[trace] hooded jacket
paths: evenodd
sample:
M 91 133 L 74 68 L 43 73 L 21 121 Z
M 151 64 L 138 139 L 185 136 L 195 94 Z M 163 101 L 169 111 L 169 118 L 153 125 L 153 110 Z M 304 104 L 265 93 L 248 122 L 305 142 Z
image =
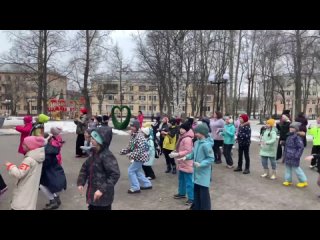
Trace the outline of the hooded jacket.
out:
M 235 126 L 231 123 L 224 125 L 224 129 L 222 133 L 220 134 L 223 136 L 224 140 L 224 144 L 234 144 L 235 140 L 235 135 L 236 131 Z
M 23 142 L 25 137 L 29 136 L 31 132 L 32 128 L 32 116 L 25 116 L 23 120 L 25 125 L 16 126 L 16 131 L 20 132 L 21 134 L 20 138 L 20 142 L 18 150 L 18 152 L 24 155 L 26 152 L 23 150 L 22 145 Z
M 194 133 L 192 129 L 190 129 L 190 130 L 182 135 L 181 134 L 177 144 L 176 152 L 179 153 L 179 158 L 183 157 L 192 152 L 193 144 Z M 178 167 L 177 165 L 178 170 L 183 171 L 181 172 L 192 173 L 193 171 L 193 159 L 189 160 L 181 161 L 183 160 L 177 160 L 177 161 Z
M 212 138 L 210 137 L 209 137 L 204 139 L 198 140 L 195 143 L 195 145 L 192 152 L 186 156 L 186 160 L 194 159 L 194 162 L 196 162 L 200 163 L 200 166 L 196 168 L 195 166 L 193 176 L 193 181 L 194 183 L 205 187 L 210 187 L 211 171 L 212 165 L 214 161 L 214 156 L 212 148 L 214 143 Z
M 238 133 L 237 137 L 239 146 L 249 146 L 251 143 L 251 131 L 250 124 L 249 122 L 245 122 L 239 126 Z
M 120 177 L 120 172 L 117 160 L 109 149 L 110 144 L 112 139 L 112 128 L 107 126 L 103 126 L 95 130 L 103 139 L 103 144 L 99 152 L 94 149 L 92 153 L 89 158 L 85 161 L 81 168 L 78 178 L 77 183 L 78 186 L 85 186 L 86 182 L 88 185 L 86 195 L 87 203 L 91 205 L 98 206 L 107 206 L 111 205 L 114 199 L 114 188 Z M 94 194 L 97 190 L 101 191 L 103 194 L 98 200 L 94 201 Z
M 299 167 L 300 163 L 300 159 L 302 155 L 304 148 L 304 146 L 302 138 L 296 133 L 291 133 L 291 131 L 288 135 L 285 146 L 284 151 L 284 161 L 286 165 L 293 167 Z
M 9 175 L 13 176 L 18 180 L 13 191 L 13 195 L 11 204 L 11 208 L 15 210 L 35 210 L 38 196 L 40 179 L 41 174 L 42 164 L 45 158 L 44 146 L 28 152 L 25 154 L 25 158 L 19 166 L 13 165 L 13 164 L 8 166 Z
M 77 126 L 76 130 L 76 134 L 84 134 L 84 133 L 88 126 L 88 119 L 86 114 L 82 115 L 79 119 L 75 120 L 74 121 L 74 122 Z
M 144 162 L 143 166 L 152 166 L 154 164 L 155 156 L 155 148 L 153 138 L 153 133 L 150 133 L 150 135 L 148 139 L 147 138 L 147 143 L 149 147 L 149 155 L 148 153 L 149 158 L 147 162 Z
M 277 143 L 277 134 L 275 128 L 270 129 L 266 129 L 263 134 L 262 137 L 261 141 L 265 143 L 260 147 L 260 156 L 269 157 L 276 157 Z
M 163 143 L 163 149 L 172 150 L 173 150 L 177 147 L 176 146 L 179 136 L 179 128 L 176 126 L 172 126 L 168 128 L 168 133 L 169 134 L 165 135 Z
M 210 121 L 210 125 L 212 137 L 215 140 L 223 140 L 223 136 L 220 136 L 218 132 L 217 131 L 224 128 L 225 123 L 223 119 L 211 119 Z

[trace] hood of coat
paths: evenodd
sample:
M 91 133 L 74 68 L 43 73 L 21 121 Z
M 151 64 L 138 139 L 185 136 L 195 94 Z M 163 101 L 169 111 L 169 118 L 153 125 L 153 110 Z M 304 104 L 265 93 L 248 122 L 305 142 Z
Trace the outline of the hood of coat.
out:
M 194 136 L 194 133 L 192 129 L 190 129 L 190 130 L 181 135 L 180 136 L 181 140 L 182 139 L 186 137 L 191 137 L 193 140 Z
M 112 128 L 107 126 L 103 126 L 94 130 L 100 135 L 103 140 L 103 143 L 102 148 L 109 148 L 110 144 L 111 144 L 113 132 L 112 134 Z
M 23 118 L 25 124 L 33 122 L 32 121 L 32 116 L 28 116 L 30 115 L 26 116 Z
M 26 157 L 29 157 L 33 159 L 39 163 L 42 163 L 45 159 L 45 148 L 43 147 L 39 148 L 38 148 L 30 151 L 25 154 Z

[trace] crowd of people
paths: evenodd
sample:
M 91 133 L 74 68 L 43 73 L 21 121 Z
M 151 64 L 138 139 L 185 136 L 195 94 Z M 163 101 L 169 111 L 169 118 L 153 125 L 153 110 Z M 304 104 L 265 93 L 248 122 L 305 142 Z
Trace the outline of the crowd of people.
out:
M 168 174 L 178 175 L 177 193 L 173 193 L 173 199 L 185 199 L 188 209 L 195 210 L 211 210 L 210 185 L 212 180 L 213 164 L 222 164 L 224 155 L 226 163 L 226 168 L 245 174 L 250 174 L 250 158 L 251 130 L 249 118 L 246 114 L 241 114 L 235 122 L 230 116 L 223 116 L 221 112 L 215 111 L 210 118 L 202 118 L 196 119 L 190 117 L 182 121 L 166 116 L 156 116 L 150 126 L 144 126 L 142 111 L 130 124 L 131 133 L 128 145 L 119 152 L 127 156 L 130 162 L 128 169 L 129 188 L 127 194 L 137 194 L 144 190 L 149 190 L 153 188 L 152 180 L 156 179 L 153 167 L 155 160 L 164 155 L 166 165 L 164 172 Z M 19 167 L 9 162 L 5 164 L 10 175 L 18 180 L 12 195 L 11 209 L 16 210 L 36 209 L 39 188 L 48 200 L 44 210 L 58 209 L 61 204 L 59 193 L 67 189 L 67 182 L 63 167 L 61 149 L 64 143 L 61 134 L 63 129 L 57 126 L 52 127 L 49 134 L 44 132 L 44 125 L 50 118 L 41 113 L 33 124 L 31 116 L 24 116 L 24 125 L 15 127 L 21 134 L 18 152 L 25 156 Z M 81 109 L 79 118 L 75 119 L 77 137 L 76 142 L 76 157 L 82 157 L 87 158 L 81 167 L 77 181 L 78 190 L 83 195 L 86 184 L 86 200 L 89 210 L 111 210 L 114 197 L 114 188 L 120 177 L 120 171 L 116 157 L 111 151 L 110 146 L 112 139 L 112 128 L 108 126 L 109 116 L 94 116 L 89 119 L 87 109 Z M 320 116 L 316 125 L 310 126 L 304 114 L 299 114 L 295 121 L 291 120 L 290 111 L 284 111 L 279 123 L 270 117 L 260 132 L 260 156 L 262 168 L 261 178 L 277 179 L 277 165 L 279 160 L 285 164 L 284 186 L 292 185 L 292 170 L 296 173 L 298 180 L 297 187 L 303 188 L 308 186 L 307 176 L 300 166 L 300 160 L 307 143 L 306 138 L 307 133 L 313 137 L 313 145 L 311 155 L 305 159 L 311 161 L 310 168 L 317 168 L 320 173 Z M 0 195 L 4 193 L 8 188 L 0 174 Z M 238 160 L 235 165 L 232 152 L 236 143 L 238 144 Z M 268 171 L 270 161 L 272 172 Z M 320 187 L 320 175 L 317 182 Z

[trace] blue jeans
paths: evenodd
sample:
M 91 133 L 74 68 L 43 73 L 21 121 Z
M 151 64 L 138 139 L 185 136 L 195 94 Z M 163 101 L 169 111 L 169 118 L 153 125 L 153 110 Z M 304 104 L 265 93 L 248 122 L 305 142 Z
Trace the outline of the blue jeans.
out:
M 292 170 L 294 170 L 295 171 L 298 178 L 299 182 L 307 182 L 307 178 L 303 171 L 300 167 L 293 167 L 286 165 L 285 168 L 285 180 L 289 182 L 292 182 Z
M 131 189 L 132 189 L 135 191 L 140 190 L 140 186 L 139 181 L 140 181 L 143 187 L 148 187 L 152 186 L 151 182 L 145 176 L 142 172 L 142 167 L 143 163 L 134 161 L 129 167 L 128 170 L 128 177 L 131 185 Z
M 276 161 L 275 157 L 271 157 L 261 156 L 262 165 L 264 169 L 269 169 L 268 166 L 268 159 L 270 160 L 272 168 L 272 170 L 276 170 Z
M 185 195 L 187 191 L 188 200 L 194 201 L 194 185 L 192 181 L 192 173 L 188 173 L 181 171 L 179 171 L 179 185 L 178 194 L 181 195 Z

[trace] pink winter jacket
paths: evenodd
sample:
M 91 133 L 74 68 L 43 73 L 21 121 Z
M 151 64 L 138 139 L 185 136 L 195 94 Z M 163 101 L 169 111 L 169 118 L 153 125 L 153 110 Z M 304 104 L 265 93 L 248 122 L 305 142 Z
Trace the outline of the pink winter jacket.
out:
M 20 132 L 21 134 L 20 140 L 20 144 L 18 150 L 18 152 L 24 155 L 25 155 L 26 152 L 23 150 L 22 145 L 23 142 L 25 137 L 29 136 L 32 129 L 32 116 L 25 116 L 23 120 L 25 125 L 16 126 L 16 131 Z
M 57 156 L 58 164 L 61 165 L 62 165 L 62 161 L 61 148 L 62 147 L 63 143 L 62 137 L 60 135 L 56 135 L 58 136 L 55 136 L 51 138 L 51 142 L 49 142 L 53 145 L 51 146 L 58 147 L 60 148 L 59 154 Z
M 140 124 L 141 129 L 143 125 L 144 115 L 139 115 L 138 114 L 137 119 L 140 123 Z
M 192 152 L 193 144 L 194 133 L 192 129 L 190 129 L 190 130 L 182 135 L 180 135 L 177 145 L 176 152 L 179 153 L 179 158 L 183 157 Z M 184 161 L 180 160 L 177 160 L 177 169 L 183 172 L 190 173 L 194 172 L 193 171 L 193 160 L 188 160 Z

